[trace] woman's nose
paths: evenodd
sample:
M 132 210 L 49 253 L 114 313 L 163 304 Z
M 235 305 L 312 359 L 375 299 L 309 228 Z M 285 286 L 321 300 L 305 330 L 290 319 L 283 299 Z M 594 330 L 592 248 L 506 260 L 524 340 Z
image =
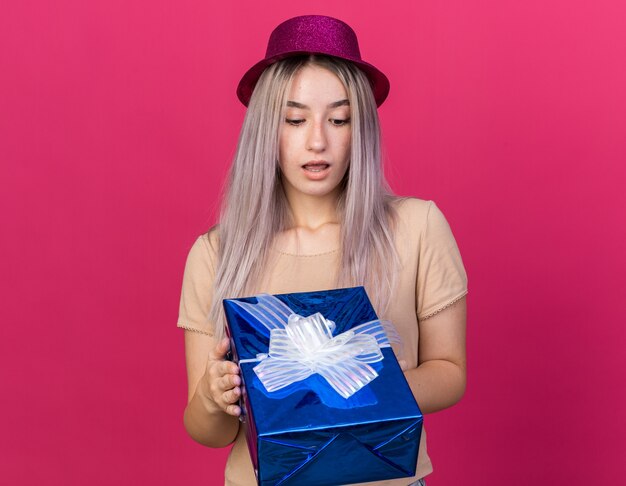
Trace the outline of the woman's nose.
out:
M 310 128 L 307 139 L 307 149 L 315 151 L 321 151 L 325 149 L 327 141 L 326 140 L 326 136 L 322 122 L 315 122 L 310 125 Z

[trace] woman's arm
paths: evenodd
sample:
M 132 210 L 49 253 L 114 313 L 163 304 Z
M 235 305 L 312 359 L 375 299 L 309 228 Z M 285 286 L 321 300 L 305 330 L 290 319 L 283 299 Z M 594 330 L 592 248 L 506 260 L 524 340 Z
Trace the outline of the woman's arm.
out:
M 190 436 L 199 443 L 213 447 L 222 447 L 231 443 L 236 437 L 239 425 L 237 418 L 240 412 L 239 407 L 235 404 L 239 398 L 240 384 L 239 370 L 236 364 L 223 360 L 228 348 L 228 339 L 218 344 L 211 335 L 215 326 L 206 319 L 211 307 L 217 250 L 218 244 L 217 231 L 214 227 L 210 232 L 197 238 L 190 250 L 186 262 L 182 286 L 178 326 L 185 329 L 185 351 L 188 382 L 188 395 L 187 406 L 184 413 L 184 425 Z
M 448 308 L 420 322 L 419 353 L 418 367 L 410 370 L 405 371 L 405 375 L 423 414 L 439 411 L 451 406 L 458 402 L 464 394 L 466 385 L 466 297 L 464 296 Z
M 240 381 L 238 365 L 223 359 L 228 349 L 228 339 L 216 344 L 214 339 L 210 336 L 185 329 L 185 349 L 188 380 L 188 404 L 184 413 L 184 424 L 187 431 L 194 440 L 209 447 L 225 447 L 234 441 L 238 433 L 240 408 L 236 404 L 240 394 Z

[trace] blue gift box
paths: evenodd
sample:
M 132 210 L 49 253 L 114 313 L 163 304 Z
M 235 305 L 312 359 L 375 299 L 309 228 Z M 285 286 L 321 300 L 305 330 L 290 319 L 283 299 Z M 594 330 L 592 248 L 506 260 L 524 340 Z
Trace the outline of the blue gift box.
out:
M 414 476 L 423 418 L 391 347 L 382 347 L 383 360 L 372 365 L 379 376 L 348 398 L 343 398 L 318 374 L 276 391 L 268 392 L 253 370 L 262 354 L 268 353 L 271 332 L 243 304 L 258 304 L 257 297 L 224 300 L 233 359 L 240 366 L 243 385 L 242 404 L 242 419 L 247 425 L 247 441 L 259 485 L 337 485 Z M 295 313 L 305 317 L 318 312 L 335 323 L 334 336 L 377 318 L 363 287 L 274 295 Z

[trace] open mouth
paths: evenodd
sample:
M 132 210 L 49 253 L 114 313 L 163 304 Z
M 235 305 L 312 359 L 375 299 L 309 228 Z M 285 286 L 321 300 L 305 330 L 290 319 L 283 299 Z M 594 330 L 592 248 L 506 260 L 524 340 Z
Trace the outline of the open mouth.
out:
M 307 171 L 312 172 L 321 172 L 325 170 L 330 167 L 330 164 L 324 163 L 306 163 L 302 168 Z

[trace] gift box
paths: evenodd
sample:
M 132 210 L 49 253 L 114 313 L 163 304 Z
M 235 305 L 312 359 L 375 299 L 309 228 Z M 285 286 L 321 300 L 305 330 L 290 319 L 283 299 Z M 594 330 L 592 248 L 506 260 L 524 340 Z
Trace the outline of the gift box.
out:
M 239 364 L 242 378 L 242 419 L 247 425 L 247 441 L 259 485 L 335 485 L 414 476 L 423 418 L 387 338 L 363 287 L 351 288 L 224 300 L 233 360 Z

